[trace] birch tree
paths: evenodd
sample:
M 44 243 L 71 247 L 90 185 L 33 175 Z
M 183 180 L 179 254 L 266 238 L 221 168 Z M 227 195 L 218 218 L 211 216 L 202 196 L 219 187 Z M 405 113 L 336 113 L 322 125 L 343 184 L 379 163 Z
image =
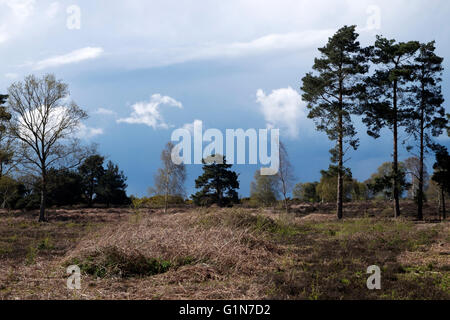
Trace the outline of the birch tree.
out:
M 18 142 L 18 151 L 24 168 L 31 170 L 40 177 L 41 187 L 39 221 L 42 222 L 47 220 L 45 212 L 47 195 L 47 176 L 49 168 L 72 168 L 78 165 L 86 154 L 87 149 L 80 146 L 79 140 L 75 137 L 81 121 L 87 117 L 86 113 L 73 102 L 69 101 L 69 94 L 68 85 L 51 74 L 47 74 L 39 78 L 33 75 L 28 76 L 22 81 L 13 83 L 8 90 L 8 106 L 12 116 L 9 129 L 11 134 Z
M 184 188 L 184 184 L 186 179 L 186 169 L 184 163 L 178 164 L 174 164 L 171 158 L 172 150 L 174 146 L 172 142 L 168 142 L 163 150 L 161 154 L 162 168 L 159 168 L 157 173 L 155 177 L 155 193 L 164 196 L 164 213 L 167 213 L 169 198 L 171 196 L 184 196 L 185 192 Z

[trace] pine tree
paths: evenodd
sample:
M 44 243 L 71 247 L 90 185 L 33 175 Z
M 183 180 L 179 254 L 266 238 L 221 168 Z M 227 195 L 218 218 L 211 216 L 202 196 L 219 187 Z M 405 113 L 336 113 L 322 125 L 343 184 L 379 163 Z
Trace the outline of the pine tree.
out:
M 442 65 L 443 59 L 435 54 L 435 42 L 433 41 L 425 44 L 421 44 L 418 54 L 415 59 L 413 77 L 414 82 L 410 89 L 412 94 L 410 102 L 413 107 L 412 117 L 407 120 L 406 131 L 412 135 L 418 143 L 419 155 L 419 161 L 418 184 L 416 192 L 417 204 L 417 216 L 418 220 L 423 220 L 424 183 L 425 185 L 424 161 L 425 153 L 428 153 L 433 147 L 432 137 L 436 137 L 442 134 L 447 125 L 447 121 L 443 104 L 444 100 L 442 95 L 440 82 L 443 69 Z
M 106 168 L 105 172 L 100 179 L 99 183 L 96 194 L 97 192 L 98 201 L 105 203 L 108 207 L 112 204 L 116 205 L 120 205 L 127 204 L 129 200 L 126 194 L 126 190 L 127 186 L 126 182 L 127 178 L 124 174 L 123 171 L 119 171 L 119 167 L 110 161 L 109 161 Z
M 99 185 L 101 177 L 104 175 L 105 171 L 103 167 L 104 157 L 97 155 L 93 155 L 85 159 L 78 169 L 79 172 L 82 177 L 83 192 L 88 204 L 88 207 L 92 207 L 95 193 Z
M 338 172 L 337 179 L 337 216 L 340 220 L 343 216 L 344 170 L 344 143 L 356 150 L 359 142 L 356 137 L 356 131 L 352 123 L 351 116 L 355 109 L 355 100 L 360 89 L 359 82 L 359 77 L 368 71 L 365 57 L 362 53 L 360 45 L 357 40 L 358 35 L 355 31 L 356 26 L 344 26 L 330 39 L 325 47 L 319 49 L 321 57 L 315 59 L 313 69 L 317 74 L 309 73 L 302 79 L 303 99 L 308 102 L 309 113 L 308 117 L 315 119 L 318 130 L 326 133 L 329 139 L 336 142 L 336 147 L 331 150 L 333 162 L 337 163 Z
M 394 214 L 397 218 L 400 214 L 400 208 L 399 204 L 400 192 L 400 175 L 398 163 L 398 133 L 399 127 L 404 125 L 410 119 L 412 110 L 408 106 L 407 96 L 408 86 L 411 82 L 412 78 L 413 63 L 412 59 L 419 47 L 419 43 L 415 41 L 396 43 L 396 40 L 389 40 L 377 35 L 377 39 L 374 46 L 367 49 L 367 53 L 371 61 L 377 68 L 373 75 L 367 77 L 365 83 L 363 96 L 364 104 L 360 114 L 364 114 L 363 121 L 368 127 L 367 133 L 375 138 L 379 138 L 381 129 L 386 127 L 392 130 L 393 134 L 393 160 L 392 164 L 393 172 L 392 177 L 394 204 Z
M 214 204 L 214 203 L 221 207 L 227 206 L 239 202 L 238 194 L 236 189 L 239 189 L 238 175 L 229 169 L 233 166 L 231 164 L 227 164 L 225 157 L 220 155 L 223 161 L 213 161 L 203 160 L 203 174 L 195 180 L 195 188 L 202 189 L 192 196 L 193 200 L 196 205 L 206 206 Z M 210 159 L 217 159 L 218 155 L 213 155 Z
M 440 146 L 436 146 L 436 162 L 433 167 L 434 169 L 434 173 L 431 179 L 438 184 L 440 191 L 441 195 L 440 195 L 442 203 L 443 219 L 446 220 L 445 195 L 450 193 L 450 156 L 446 147 Z

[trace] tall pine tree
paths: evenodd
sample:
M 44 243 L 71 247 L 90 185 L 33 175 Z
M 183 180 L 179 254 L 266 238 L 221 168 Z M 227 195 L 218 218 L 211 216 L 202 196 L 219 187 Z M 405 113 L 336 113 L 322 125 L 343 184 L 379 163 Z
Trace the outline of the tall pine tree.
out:
M 356 131 L 352 123 L 351 116 L 355 109 L 355 100 L 360 89 L 359 82 L 361 75 L 365 74 L 368 70 L 365 56 L 362 54 L 360 44 L 357 40 L 358 35 L 355 31 L 356 26 L 345 26 L 336 32 L 334 36 L 330 38 L 326 46 L 318 49 L 321 54 L 320 58 L 316 58 L 313 67 L 314 73 L 309 73 L 302 79 L 303 85 L 301 89 L 304 93 L 302 97 L 308 104 L 310 111 L 308 117 L 315 120 L 317 129 L 326 133 L 329 139 L 336 142 L 336 147 L 331 150 L 332 162 L 337 163 L 338 172 L 337 179 L 337 216 L 340 220 L 343 216 L 344 170 L 344 143 L 356 150 L 359 142 L 356 136 Z
M 419 47 L 419 43 L 415 41 L 396 43 L 396 40 L 389 40 L 377 35 L 377 39 L 374 46 L 366 49 L 371 61 L 376 67 L 374 74 L 367 77 L 365 83 L 365 91 L 363 97 L 365 103 L 362 112 L 364 114 L 363 121 L 368 127 L 367 133 L 375 138 L 379 138 L 381 129 L 386 127 L 392 130 L 393 134 L 393 172 L 392 177 L 394 205 L 394 214 L 397 218 L 400 214 L 399 198 L 401 197 L 400 190 L 400 175 L 398 163 L 398 133 L 399 127 L 405 125 L 405 123 L 411 116 L 412 109 L 408 107 L 408 101 L 407 97 L 408 85 L 412 82 L 413 64 L 413 57 Z
M 413 77 L 414 82 L 411 88 L 411 103 L 413 107 L 412 115 L 407 123 L 406 130 L 409 133 L 418 141 L 419 159 L 418 186 L 416 191 L 417 199 L 417 216 L 418 220 L 423 220 L 423 210 L 424 188 L 425 181 L 424 176 L 424 160 L 425 154 L 433 148 L 434 144 L 431 138 L 441 135 L 447 124 L 447 120 L 445 116 L 445 110 L 443 106 L 444 100 L 441 90 L 441 77 L 443 69 L 442 65 L 443 59 L 435 54 L 435 43 L 433 41 L 425 44 L 422 43 L 415 59 Z

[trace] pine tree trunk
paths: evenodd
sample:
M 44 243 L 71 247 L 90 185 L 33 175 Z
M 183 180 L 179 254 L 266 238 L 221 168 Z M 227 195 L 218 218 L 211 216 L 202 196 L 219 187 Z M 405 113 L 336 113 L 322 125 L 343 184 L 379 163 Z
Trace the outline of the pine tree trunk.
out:
M 393 185 L 394 207 L 394 217 L 400 217 L 399 195 L 399 191 L 398 160 L 398 135 L 397 102 L 397 80 L 394 80 L 393 106 L 393 118 L 394 116 L 393 123 L 393 142 L 394 147 L 393 154 Z
M 343 202 L 344 184 L 343 171 L 344 163 L 343 159 L 344 155 L 343 141 L 342 114 L 343 113 L 339 112 L 339 138 L 338 145 L 339 143 L 338 149 L 339 147 L 338 154 L 339 152 L 338 173 L 337 198 L 337 218 L 342 220 L 343 214 Z M 342 94 L 340 99 L 341 107 L 342 105 Z
M 337 195 L 337 202 L 336 206 L 337 216 L 338 219 L 342 219 L 343 215 L 343 205 L 342 205 L 344 186 L 343 184 L 344 180 L 342 174 L 344 164 L 343 160 L 344 154 L 343 156 L 344 151 L 343 144 L 344 140 L 343 137 L 342 108 L 343 110 L 342 85 L 342 81 L 340 78 L 339 83 L 339 115 L 338 128 L 339 132 L 338 141 L 338 172 Z
M 423 193 L 424 171 L 424 122 L 423 105 L 421 109 L 420 130 L 420 151 L 419 178 L 418 191 L 417 198 L 417 202 L 418 208 L 417 217 L 419 221 L 423 220 Z
M 446 220 L 446 215 L 445 198 L 445 193 L 443 189 L 441 187 L 441 194 L 442 202 L 442 206 L 443 220 Z

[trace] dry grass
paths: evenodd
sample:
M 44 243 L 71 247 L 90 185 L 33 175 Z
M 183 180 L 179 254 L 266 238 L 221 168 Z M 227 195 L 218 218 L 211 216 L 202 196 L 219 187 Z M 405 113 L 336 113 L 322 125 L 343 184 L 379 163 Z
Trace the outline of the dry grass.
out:
M 259 299 L 264 298 L 287 299 L 450 299 L 449 278 L 449 223 L 416 223 L 407 218 L 397 220 L 372 216 L 370 207 L 357 218 L 355 210 L 362 210 L 359 203 L 350 213 L 351 218 L 338 222 L 326 209 L 308 214 L 300 213 L 280 214 L 273 210 L 245 209 L 173 209 L 167 216 L 156 210 L 133 210 L 117 209 L 113 212 L 102 209 L 52 211 L 49 224 L 36 224 L 33 214 L 13 213 L 0 213 L 0 268 L 5 271 L 0 274 L 0 298 L 7 299 Z M 76 263 L 82 270 L 82 290 L 73 291 L 66 289 L 65 266 Z M 382 268 L 382 290 L 371 291 L 366 288 L 366 267 L 374 263 Z

